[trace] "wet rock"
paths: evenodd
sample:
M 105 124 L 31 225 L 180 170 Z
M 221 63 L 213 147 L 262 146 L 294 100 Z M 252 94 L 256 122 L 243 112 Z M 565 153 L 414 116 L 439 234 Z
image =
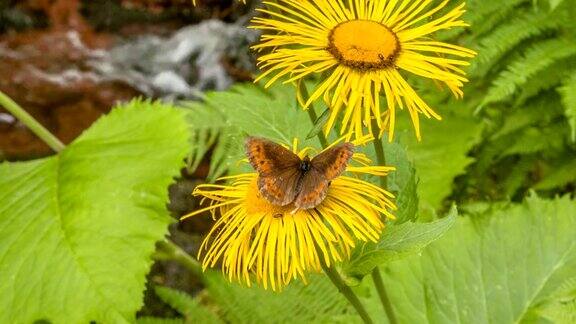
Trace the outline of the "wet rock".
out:
M 129 99 L 141 93 L 127 84 L 104 78 L 91 69 L 88 62 L 102 59 L 110 40 L 107 36 L 84 33 L 72 30 L 51 30 L 49 31 L 31 31 L 26 33 L 6 35 L 0 39 L 0 89 L 23 107 L 64 142 L 70 142 L 103 113 L 107 112 L 116 102 Z M 8 159 L 26 159 L 51 154 L 50 149 L 19 123 L 4 124 L 0 129 L 0 149 Z M 0 113 L 7 114 L 1 107 Z
M 227 24 L 217 20 L 208 20 L 199 24 L 182 28 L 170 37 L 165 38 L 149 35 L 135 38 L 115 47 L 107 53 L 105 59 L 93 61 L 92 65 L 97 72 L 110 78 L 124 81 L 151 97 L 163 97 L 168 99 L 181 98 L 195 98 L 199 92 L 207 90 L 222 90 L 228 88 L 235 80 L 231 74 L 227 65 L 222 62 L 234 62 L 233 67 L 248 74 L 254 70 L 254 63 L 249 51 L 249 44 L 257 39 L 257 33 L 238 24 Z

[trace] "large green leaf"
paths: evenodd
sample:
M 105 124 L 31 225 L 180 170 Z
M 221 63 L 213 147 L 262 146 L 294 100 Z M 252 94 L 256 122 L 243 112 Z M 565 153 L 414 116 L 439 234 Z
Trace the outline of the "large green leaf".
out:
M 450 232 L 424 250 L 421 256 L 415 256 L 391 263 L 384 271 L 385 282 L 396 314 L 401 323 L 507 323 L 532 322 L 554 306 L 559 306 L 567 294 L 558 292 L 576 280 L 576 203 L 567 197 L 548 202 L 532 196 L 522 205 L 516 205 L 504 210 L 495 211 L 491 214 L 460 219 Z M 381 308 L 372 290 L 372 298 L 367 300 L 372 305 L 371 310 L 375 318 L 381 318 Z M 556 309 L 555 317 L 570 317 L 569 314 L 559 314 Z
M 391 225 L 385 229 L 380 239 L 377 243 L 369 242 L 362 244 L 354 250 L 350 260 L 344 264 L 344 272 L 349 276 L 360 278 L 368 274 L 376 267 L 421 251 L 428 245 L 439 238 L 451 228 L 456 221 L 457 211 L 454 206 L 448 216 L 436 221 L 429 223 L 412 223 L 410 222 L 398 225 Z
M 171 220 L 165 208 L 167 201 L 167 186 L 178 173 L 188 147 L 188 131 L 182 112 L 172 108 L 165 108 L 158 104 L 139 103 L 124 109 L 117 109 L 97 122 L 59 155 L 36 161 L 21 163 L 8 163 L 0 165 L 0 287 L 0 323 L 28 323 L 42 319 L 57 323 L 86 323 L 93 321 L 104 323 L 131 322 L 141 305 L 146 275 L 152 262 L 150 258 L 156 241 L 163 237 Z

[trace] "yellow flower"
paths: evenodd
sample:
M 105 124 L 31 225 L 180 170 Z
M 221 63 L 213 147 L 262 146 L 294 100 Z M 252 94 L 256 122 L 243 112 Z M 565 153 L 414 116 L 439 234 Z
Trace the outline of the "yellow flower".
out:
M 269 9 L 260 9 L 268 18 L 257 17 L 253 19 L 251 27 L 262 30 L 261 43 L 253 47 L 258 50 L 268 49 L 272 51 L 258 58 L 259 66 L 265 71 L 256 80 L 269 77 L 266 87 L 287 75 L 286 82 L 300 81 L 306 76 L 314 73 L 323 75 L 321 82 L 306 100 L 300 100 L 306 110 L 314 100 L 322 97 L 332 111 L 325 128 L 327 134 L 341 117 L 341 134 L 348 138 L 364 136 L 364 125 L 372 135 L 372 123 L 373 118 L 381 132 L 376 136 L 381 136 L 387 131 L 391 141 L 394 135 L 395 115 L 397 108 L 408 108 L 417 136 L 420 140 L 419 115 L 441 119 L 439 115 L 422 100 L 401 74 L 401 70 L 444 83 L 456 97 L 463 97 L 462 86 L 467 80 L 461 66 L 470 65 L 464 58 L 474 57 L 477 53 L 466 48 L 431 39 L 429 35 L 440 30 L 468 25 L 459 19 L 464 12 L 464 3 L 438 17 L 431 18 L 448 4 L 447 0 L 431 8 L 432 0 L 351 0 L 346 2 L 339 0 L 279 0 L 274 2 L 265 1 Z M 380 107 L 380 93 L 385 94 L 387 107 L 383 112 Z
M 202 196 L 210 201 L 210 206 L 187 215 L 183 219 L 209 211 L 217 221 L 213 228 L 204 240 L 200 249 L 199 257 L 202 261 L 204 269 L 221 264 L 222 269 L 230 280 L 244 282 L 249 286 L 254 278 L 266 288 L 270 287 L 274 290 L 280 290 L 293 279 L 298 277 L 306 282 L 306 272 L 321 272 L 320 257 L 328 265 L 348 258 L 357 241 L 377 241 L 384 226 L 384 218 L 394 218 L 390 211 L 396 208 L 392 201 L 393 195 L 377 186 L 362 180 L 357 176 L 365 174 L 379 176 L 384 176 L 395 168 L 369 165 L 370 161 L 364 154 L 355 153 L 346 171 L 349 175 L 342 175 L 332 181 L 326 198 L 316 208 L 305 210 L 295 210 L 294 206 L 275 206 L 260 195 L 257 184 L 258 173 L 249 173 L 223 178 L 229 181 L 227 185 L 207 184 L 198 186 L 194 191 L 194 195 Z M 310 148 L 298 152 L 295 143 L 293 151 L 303 157 Z

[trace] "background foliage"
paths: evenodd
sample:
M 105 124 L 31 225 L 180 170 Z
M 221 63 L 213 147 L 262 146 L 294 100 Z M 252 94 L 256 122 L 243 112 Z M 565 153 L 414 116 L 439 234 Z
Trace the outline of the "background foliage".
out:
M 407 116 L 399 116 L 397 141 L 384 145 L 388 164 L 398 169 L 388 177 L 388 188 L 397 195 L 398 220 L 389 223 L 379 242 L 359 245 L 348 262 L 338 268 L 378 321 L 384 323 L 385 317 L 372 282 L 364 277 L 375 267 L 380 267 L 400 323 L 575 323 L 576 315 L 576 207 L 573 198 L 576 187 L 576 49 L 576 0 L 471 0 L 467 1 L 469 29 L 445 32 L 441 37 L 474 48 L 479 54 L 468 70 L 470 79 L 464 100 L 456 101 L 433 84 L 411 79 L 425 99 L 443 115 L 443 121 L 423 121 L 423 142 L 415 141 Z M 37 161 L 0 164 L 0 271 L 8 279 L 0 281 L 0 322 L 27 322 L 44 319 L 54 322 L 130 322 L 149 323 L 360 322 L 355 313 L 323 276 L 312 276 L 310 284 L 293 283 L 281 294 L 227 282 L 216 270 L 202 279 L 205 290 L 191 294 L 157 283 L 150 284 L 157 297 L 174 310 L 174 318 L 134 317 L 140 306 L 155 243 L 165 235 L 170 221 L 164 206 L 167 201 L 166 187 L 184 164 L 190 173 L 209 158 L 207 181 L 213 182 L 220 176 L 250 169 L 242 160 L 245 135 L 260 135 L 287 144 L 297 137 L 302 145 L 320 147 L 317 138 L 308 136 L 315 124 L 297 107 L 293 85 L 280 85 L 265 91 L 258 85 L 240 84 L 227 91 L 207 93 L 201 102 L 182 102 L 174 107 L 139 100 L 125 105 L 103 118 L 59 155 Z M 372 146 L 360 149 L 375 160 Z M 326 108 L 316 103 L 318 116 Z

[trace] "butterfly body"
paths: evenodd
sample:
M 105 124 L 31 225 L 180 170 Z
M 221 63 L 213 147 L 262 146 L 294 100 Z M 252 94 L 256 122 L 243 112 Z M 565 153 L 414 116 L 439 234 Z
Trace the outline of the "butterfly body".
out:
M 310 158 L 307 156 L 305 156 L 300 165 L 300 170 L 303 172 L 308 172 L 311 168 L 312 167 Z
M 246 152 L 251 164 L 259 174 L 258 181 L 258 187 L 261 194 L 274 205 L 285 206 L 293 203 L 297 209 L 307 209 L 315 207 L 326 197 L 330 181 L 341 174 L 345 169 L 347 164 L 353 153 L 354 146 L 350 143 L 341 144 L 328 149 L 311 159 L 307 156 L 302 159 L 294 153 L 278 144 L 263 138 L 249 137 L 246 141 Z

